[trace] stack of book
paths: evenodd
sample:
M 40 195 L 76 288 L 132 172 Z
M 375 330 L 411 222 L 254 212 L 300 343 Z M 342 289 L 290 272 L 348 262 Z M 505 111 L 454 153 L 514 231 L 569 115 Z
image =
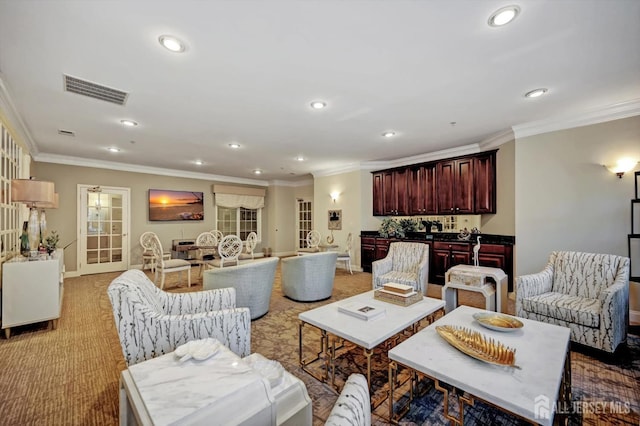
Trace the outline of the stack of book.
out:
M 372 320 L 384 316 L 386 310 L 383 308 L 370 305 L 364 302 L 353 302 L 338 306 L 338 311 L 364 320 Z
M 382 289 L 379 289 L 374 292 L 374 297 L 375 299 L 402 306 L 409 306 L 422 300 L 423 296 L 421 293 L 415 291 L 412 286 L 395 283 L 385 283 Z

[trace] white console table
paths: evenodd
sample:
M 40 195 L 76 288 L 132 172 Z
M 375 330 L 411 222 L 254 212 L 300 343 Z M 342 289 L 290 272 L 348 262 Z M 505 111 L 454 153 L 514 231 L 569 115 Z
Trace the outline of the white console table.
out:
M 6 338 L 10 338 L 10 327 L 52 320 L 52 329 L 57 328 L 57 320 L 61 314 L 64 285 L 64 260 L 63 249 L 57 249 L 51 256 L 43 255 L 41 260 L 29 260 L 25 257 L 17 256 L 2 264 L 3 277 L 2 284 L 2 327 L 5 331 Z
M 445 302 L 445 313 L 448 313 L 457 307 L 457 290 L 464 290 L 478 292 L 482 294 L 485 298 L 485 309 L 504 313 L 507 306 L 507 276 L 502 269 L 482 266 L 464 265 L 460 264 L 453 267 L 448 270 L 445 275 L 445 284 L 442 290 L 442 298 Z M 461 282 L 451 278 L 457 274 L 461 277 L 467 276 L 472 284 Z M 495 286 L 491 283 L 486 282 L 487 277 L 491 278 L 495 282 Z

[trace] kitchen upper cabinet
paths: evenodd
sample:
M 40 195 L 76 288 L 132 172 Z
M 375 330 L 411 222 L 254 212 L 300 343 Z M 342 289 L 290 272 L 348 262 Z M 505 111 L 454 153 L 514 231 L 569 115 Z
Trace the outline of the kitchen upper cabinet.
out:
M 474 213 L 474 158 L 463 158 L 452 160 L 442 161 L 437 164 L 437 170 L 436 177 L 438 184 L 438 214 L 463 214 Z
M 474 174 L 473 182 L 474 192 L 474 210 L 476 214 L 491 213 L 496 213 L 496 158 L 496 153 L 493 151 L 483 155 L 479 155 L 474 158 L 473 174 Z
M 373 174 L 373 216 L 379 216 L 383 215 L 384 210 L 383 206 L 384 202 L 383 197 L 383 172 L 377 172 Z
M 414 166 L 409 169 L 409 214 L 413 215 L 434 214 L 438 214 L 436 180 L 436 163 L 426 165 Z
M 408 179 L 409 173 L 407 168 L 385 171 L 382 173 L 383 215 L 408 215 L 408 202 L 409 198 L 408 183 Z

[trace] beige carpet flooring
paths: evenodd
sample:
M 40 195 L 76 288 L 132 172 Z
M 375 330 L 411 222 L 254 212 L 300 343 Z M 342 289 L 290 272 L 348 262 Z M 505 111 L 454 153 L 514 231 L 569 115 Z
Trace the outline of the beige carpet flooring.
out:
M 115 425 L 118 421 L 118 383 L 120 371 L 126 368 L 113 321 L 111 306 L 106 293 L 107 286 L 118 273 L 109 273 L 66 279 L 63 311 L 56 330 L 51 330 L 46 322 L 12 329 L 12 339 L 0 338 L 0 425 Z M 306 303 L 293 302 L 282 295 L 278 270 L 269 313 L 252 323 L 252 351 L 281 362 L 285 368 L 303 380 L 313 401 L 314 425 L 322 425 L 338 395 L 328 386 L 320 383 L 301 370 L 298 365 L 298 314 L 306 310 L 368 290 L 371 284 L 371 275 L 367 273 L 349 274 L 343 270 L 337 270 L 333 298 L 322 302 Z M 615 357 L 604 359 L 588 350 L 572 351 L 574 395 L 585 401 L 610 400 L 615 397 L 629 406 L 628 414 L 581 415 L 577 424 L 602 424 L 639 425 L 640 401 L 638 355 L 638 337 L 633 335 L 632 344 Z M 195 285 L 188 289 L 185 284 L 176 284 L 176 278 L 170 278 L 165 288 L 170 291 L 197 291 L 203 289 L 195 268 L 193 272 Z M 473 293 L 465 292 L 459 296 L 462 303 L 483 308 L 483 300 Z M 425 424 L 447 424 L 431 421 L 427 422 L 411 417 L 402 421 L 402 425 Z M 438 298 L 441 287 L 431 285 L 428 294 Z M 374 424 L 379 425 L 388 423 L 374 413 Z M 513 313 L 513 301 L 509 301 L 509 310 Z M 382 413 L 387 408 L 382 406 L 375 413 Z

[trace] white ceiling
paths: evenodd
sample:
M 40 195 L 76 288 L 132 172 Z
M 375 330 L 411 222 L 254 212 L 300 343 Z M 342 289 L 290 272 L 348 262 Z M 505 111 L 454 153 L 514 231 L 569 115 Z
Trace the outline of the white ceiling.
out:
M 217 1 L 26 1 L 0 0 L 0 80 L 29 133 L 36 160 L 50 161 L 107 161 L 196 173 L 255 179 L 252 170 L 261 168 L 264 180 L 292 180 L 308 178 L 310 173 L 346 168 L 365 162 L 386 161 L 478 143 L 519 125 L 594 110 L 640 99 L 640 0 L 537 0 Z M 130 93 L 126 105 L 120 106 L 63 91 L 63 73 Z M 522 11 L 514 22 L 500 29 L 487 26 L 489 14 L 510 3 L 518 4 Z M 169 33 L 183 39 L 189 47 L 180 55 L 160 47 L 158 36 Z M 548 94 L 535 100 L 522 97 L 525 92 L 539 87 L 549 88 Z M 315 111 L 308 106 L 312 100 L 326 100 L 328 108 Z M 140 124 L 134 128 L 123 128 L 120 119 L 133 119 Z M 58 135 L 59 128 L 75 132 L 75 137 Z M 398 135 L 388 140 L 380 135 L 389 129 Z M 227 147 L 230 142 L 240 143 L 242 148 L 234 152 Z M 111 145 L 122 149 L 117 155 L 106 150 Z M 302 154 L 307 161 L 295 161 Z

